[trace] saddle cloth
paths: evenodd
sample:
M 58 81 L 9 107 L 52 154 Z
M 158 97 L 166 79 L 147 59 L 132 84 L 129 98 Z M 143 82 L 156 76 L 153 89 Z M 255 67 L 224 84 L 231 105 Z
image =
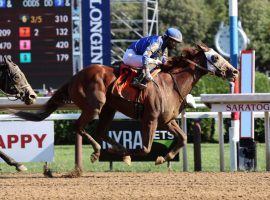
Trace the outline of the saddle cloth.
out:
M 143 103 L 144 99 L 144 91 L 132 86 L 131 83 L 134 77 L 137 77 L 138 71 L 138 70 L 131 67 L 122 63 L 119 66 L 120 68 L 119 72 L 120 71 L 118 79 L 115 82 L 112 89 L 112 94 L 113 94 L 122 98 L 127 99 L 125 100 L 141 103 Z M 162 70 L 159 68 L 155 68 L 151 70 L 151 74 L 153 78 L 154 77 Z
M 130 83 L 132 82 L 133 78 L 137 76 L 138 71 L 122 63 L 120 65 L 120 73 L 118 78 L 115 82 L 112 89 L 112 93 L 115 95 L 125 99 L 129 101 L 134 101 L 139 102 L 139 95 L 141 91 L 137 88 L 133 87 Z

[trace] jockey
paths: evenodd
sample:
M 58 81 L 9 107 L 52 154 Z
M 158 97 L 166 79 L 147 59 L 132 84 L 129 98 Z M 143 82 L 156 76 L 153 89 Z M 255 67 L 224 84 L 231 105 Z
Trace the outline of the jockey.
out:
M 130 45 L 126 51 L 123 57 L 124 64 L 137 68 L 142 68 L 143 72 L 138 78 L 133 79 L 132 85 L 138 87 L 141 89 L 147 88 L 145 84 L 143 84 L 153 80 L 150 71 L 158 65 L 166 63 L 168 58 L 168 49 L 172 49 L 176 48 L 176 44 L 182 42 L 182 34 L 178 29 L 174 28 L 168 28 L 163 36 L 149 36 L 142 38 L 135 42 Z

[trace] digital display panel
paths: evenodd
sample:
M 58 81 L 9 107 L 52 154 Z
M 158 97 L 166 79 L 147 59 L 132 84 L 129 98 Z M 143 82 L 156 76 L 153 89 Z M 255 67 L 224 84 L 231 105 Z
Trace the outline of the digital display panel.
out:
M 19 65 L 21 69 L 25 74 L 30 83 L 33 88 L 42 88 L 44 84 L 48 87 L 57 88 L 62 85 L 73 75 L 72 60 L 72 9 L 71 0 L 0 0 L 0 61 L 2 61 L 4 56 L 10 56 L 15 63 Z

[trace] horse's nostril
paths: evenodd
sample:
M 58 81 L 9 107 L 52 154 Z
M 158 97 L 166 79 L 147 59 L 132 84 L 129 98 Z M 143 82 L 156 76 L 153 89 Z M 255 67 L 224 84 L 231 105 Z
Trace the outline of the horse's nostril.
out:
M 238 75 L 239 72 L 237 70 L 233 70 L 233 74 L 236 75 Z
M 31 100 L 32 99 L 36 99 L 36 95 L 30 95 Z

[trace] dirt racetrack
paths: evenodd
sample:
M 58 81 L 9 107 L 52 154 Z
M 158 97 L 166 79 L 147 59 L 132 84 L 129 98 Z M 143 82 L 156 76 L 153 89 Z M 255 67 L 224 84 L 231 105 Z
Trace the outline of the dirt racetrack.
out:
M 84 174 L 79 178 L 62 178 L 58 176 L 55 178 L 46 178 L 41 174 L 0 174 L 0 199 L 74 199 L 108 199 L 112 200 L 134 199 L 193 199 L 244 199 L 255 200 L 270 199 L 270 173 L 262 172 L 252 172 L 248 173 L 242 172 L 233 173 L 205 172 L 197 173 L 193 172 L 189 173 L 179 172 L 154 173 L 146 172 L 142 173 L 120 172 L 89 172 Z

